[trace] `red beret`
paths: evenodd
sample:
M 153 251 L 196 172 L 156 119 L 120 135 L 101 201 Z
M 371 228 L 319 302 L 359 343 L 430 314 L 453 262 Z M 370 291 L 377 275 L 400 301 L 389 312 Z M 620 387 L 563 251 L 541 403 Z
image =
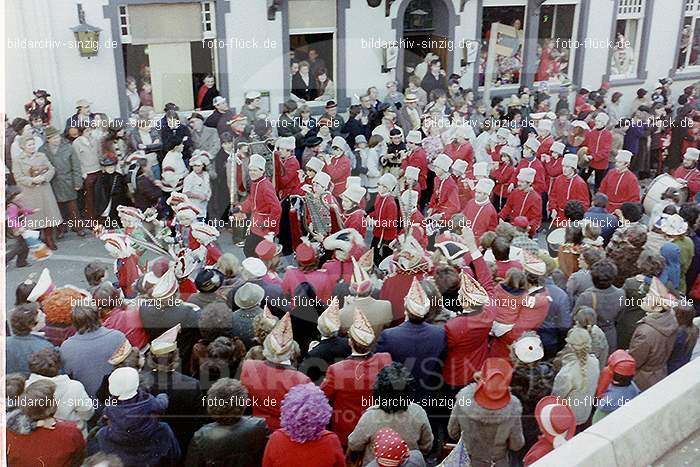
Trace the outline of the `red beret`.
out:
M 529 221 L 527 217 L 523 216 L 519 216 L 514 219 L 513 220 L 512 224 L 516 227 L 523 228 L 527 228 L 529 224 Z
M 313 247 L 305 243 L 302 243 L 296 248 L 295 253 L 297 261 L 300 265 L 306 265 L 310 264 L 316 260 L 316 252 Z
M 268 240 L 263 240 L 256 246 L 255 251 L 256 255 L 263 261 L 270 260 L 278 253 L 278 249 L 276 244 Z

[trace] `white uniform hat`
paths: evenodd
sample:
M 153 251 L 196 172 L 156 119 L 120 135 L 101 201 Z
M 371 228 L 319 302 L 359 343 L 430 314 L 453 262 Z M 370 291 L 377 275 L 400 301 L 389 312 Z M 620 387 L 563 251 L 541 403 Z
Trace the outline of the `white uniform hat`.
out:
M 292 136 L 288 136 L 290 137 L 282 137 L 278 138 L 277 143 L 278 148 L 282 149 L 293 150 L 295 149 L 296 145 L 296 141 L 294 137 Z
M 439 154 L 432 163 L 437 168 L 439 168 L 448 173 L 453 162 L 449 156 L 445 154 Z
M 529 137 L 524 144 L 524 146 L 530 148 L 534 153 L 538 150 L 540 146 L 540 142 L 534 137 Z
M 258 154 L 254 154 L 250 156 L 249 169 L 254 169 L 254 168 L 259 170 L 264 171 L 266 166 L 266 161 L 264 157 Z
M 357 176 L 348 176 L 346 180 L 346 185 L 347 187 L 354 186 L 361 186 L 361 177 Z
M 343 149 L 344 151 L 347 144 L 346 140 L 342 137 L 340 136 L 336 136 L 332 139 L 331 143 L 331 147 L 333 148 L 337 147 Z
M 700 157 L 700 150 L 692 147 L 687 149 L 683 156 L 684 159 L 692 160 L 693 161 L 697 161 Z
M 617 151 L 617 154 L 615 160 L 621 162 L 630 163 L 632 157 L 632 153 L 631 152 L 627 150 L 622 149 Z
M 406 138 L 406 142 L 411 143 L 420 144 L 422 140 L 421 132 L 417 130 L 410 130 Z
M 485 179 L 480 179 L 477 183 L 475 187 L 475 191 L 478 191 L 486 193 L 490 195 L 495 185 L 495 182 L 489 178 L 483 178 Z
M 251 100 L 262 97 L 261 96 L 261 93 L 258 91 L 250 91 L 245 94 L 245 99 Z
M 505 155 L 509 156 L 512 161 L 514 154 L 515 147 L 507 145 L 501 148 L 500 153 L 502 155 L 506 154 Z
M 577 127 L 581 128 L 585 130 L 589 130 L 590 128 L 586 122 L 581 120 L 576 120 L 572 122 L 572 127 Z
M 461 159 L 460 159 L 453 161 L 452 167 L 452 171 L 457 174 L 459 175 L 463 175 L 466 173 L 468 164 L 467 163 L 467 162 Z
M 473 173 L 475 177 L 488 177 L 489 173 L 488 167 L 488 163 L 486 162 L 478 162 L 474 164 L 473 169 Z
M 397 183 L 396 177 L 390 173 L 386 173 L 380 177 L 378 181 L 378 184 L 380 184 L 386 187 L 391 191 L 392 190 L 396 187 Z
M 578 168 L 578 156 L 575 154 L 565 154 L 562 163 L 563 168 L 564 167 Z
M 328 188 L 331 180 L 330 176 L 327 173 L 323 172 L 319 172 L 314 176 L 313 181 L 313 183 L 317 183 L 323 187 L 324 189 Z
M 529 183 L 533 183 L 536 175 L 536 173 L 535 169 L 529 168 L 525 168 L 521 169 L 517 176 L 517 180 L 522 181 L 528 182 Z
M 325 164 L 322 160 L 316 157 L 311 157 L 308 161 L 306 165 L 306 168 L 313 170 L 318 173 L 322 170 Z
M 558 142 L 554 142 L 551 146 L 551 152 L 553 152 L 562 155 L 567 147 L 562 142 L 556 141 Z
M 359 204 L 366 194 L 366 190 L 363 186 L 352 185 L 347 187 L 345 191 L 341 195 L 341 197 L 344 197 L 357 204 Z
M 546 119 L 542 119 L 538 124 L 537 128 L 540 130 L 544 130 L 549 131 L 551 132 L 552 126 L 553 121 Z
M 599 126 L 607 125 L 610 119 L 610 117 L 605 113 L 600 112 L 597 116 L 596 114 L 595 121 L 596 125 Z
M 417 167 L 411 166 L 407 166 L 405 170 L 405 177 L 418 181 L 420 173 L 420 169 Z

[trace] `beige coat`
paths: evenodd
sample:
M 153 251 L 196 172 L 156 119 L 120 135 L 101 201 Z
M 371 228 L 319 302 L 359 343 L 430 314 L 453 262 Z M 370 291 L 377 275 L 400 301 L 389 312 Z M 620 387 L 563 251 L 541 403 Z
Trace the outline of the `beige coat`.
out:
M 346 303 L 342 310 L 340 315 L 341 323 L 341 332 L 347 332 L 354 320 L 355 311 L 358 307 L 364 313 L 372 326 L 375 336 L 372 346 L 376 343 L 383 329 L 389 326 L 393 318 L 391 303 L 385 300 L 377 300 L 370 296 L 368 297 L 360 297 L 356 298 L 350 297 L 346 297 Z
M 675 316 L 670 312 L 662 313 L 649 313 L 640 320 L 630 341 L 629 352 L 636 361 L 637 370 L 634 381 L 642 392 L 667 376 L 667 362 L 672 352 L 675 343 L 678 326 Z
M 39 209 L 36 213 L 27 216 L 27 228 L 33 230 L 57 226 L 63 222 L 52 187 L 50 183 L 55 175 L 55 169 L 46 156 L 42 152 L 37 152 L 31 155 L 22 152 L 13 162 L 12 172 L 17 184 L 21 187 L 24 207 L 31 209 Z M 43 173 L 38 175 L 39 170 Z

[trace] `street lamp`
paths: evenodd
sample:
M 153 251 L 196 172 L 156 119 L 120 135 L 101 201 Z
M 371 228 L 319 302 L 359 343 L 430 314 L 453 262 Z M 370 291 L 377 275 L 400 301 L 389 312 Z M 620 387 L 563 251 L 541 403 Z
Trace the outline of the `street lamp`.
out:
M 81 4 L 79 2 L 77 5 L 79 22 L 78 26 L 71 28 L 75 36 L 77 47 L 81 57 L 85 57 L 89 58 L 97 55 L 99 47 L 99 36 L 101 29 L 93 26 L 86 23 L 85 18 L 85 14 Z

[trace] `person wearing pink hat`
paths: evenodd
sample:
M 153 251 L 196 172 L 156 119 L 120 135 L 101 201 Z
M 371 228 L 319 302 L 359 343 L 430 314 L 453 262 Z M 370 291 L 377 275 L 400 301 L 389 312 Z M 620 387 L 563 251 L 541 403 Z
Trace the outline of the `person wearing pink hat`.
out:
M 609 414 L 620 408 L 632 399 L 642 393 L 633 380 L 636 372 L 636 361 L 626 350 L 618 349 L 609 356 L 606 366 L 601 371 L 596 392 L 598 403 L 592 419 L 593 424 L 601 420 Z
M 454 440 L 461 438 L 470 456 L 472 467 L 506 467 L 510 465 L 510 451 L 518 451 L 524 444 L 521 420 L 522 408 L 520 401 L 509 392 L 513 368 L 508 360 L 500 358 L 489 358 L 484 363 L 478 376 L 478 382 L 470 384 L 457 393 L 448 425 L 448 434 Z
M 562 404 L 558 398 L 551 396 L 545 396 L 538 403 L 535 410 L 535 417 L 542 433 L 539 439 L 527 453 L 523 461 L 526 467 L 533 464 L 550 452 L 560 447 L 574 436 L 576 432 L 576 418 L 572 410 L 568 405 Z

